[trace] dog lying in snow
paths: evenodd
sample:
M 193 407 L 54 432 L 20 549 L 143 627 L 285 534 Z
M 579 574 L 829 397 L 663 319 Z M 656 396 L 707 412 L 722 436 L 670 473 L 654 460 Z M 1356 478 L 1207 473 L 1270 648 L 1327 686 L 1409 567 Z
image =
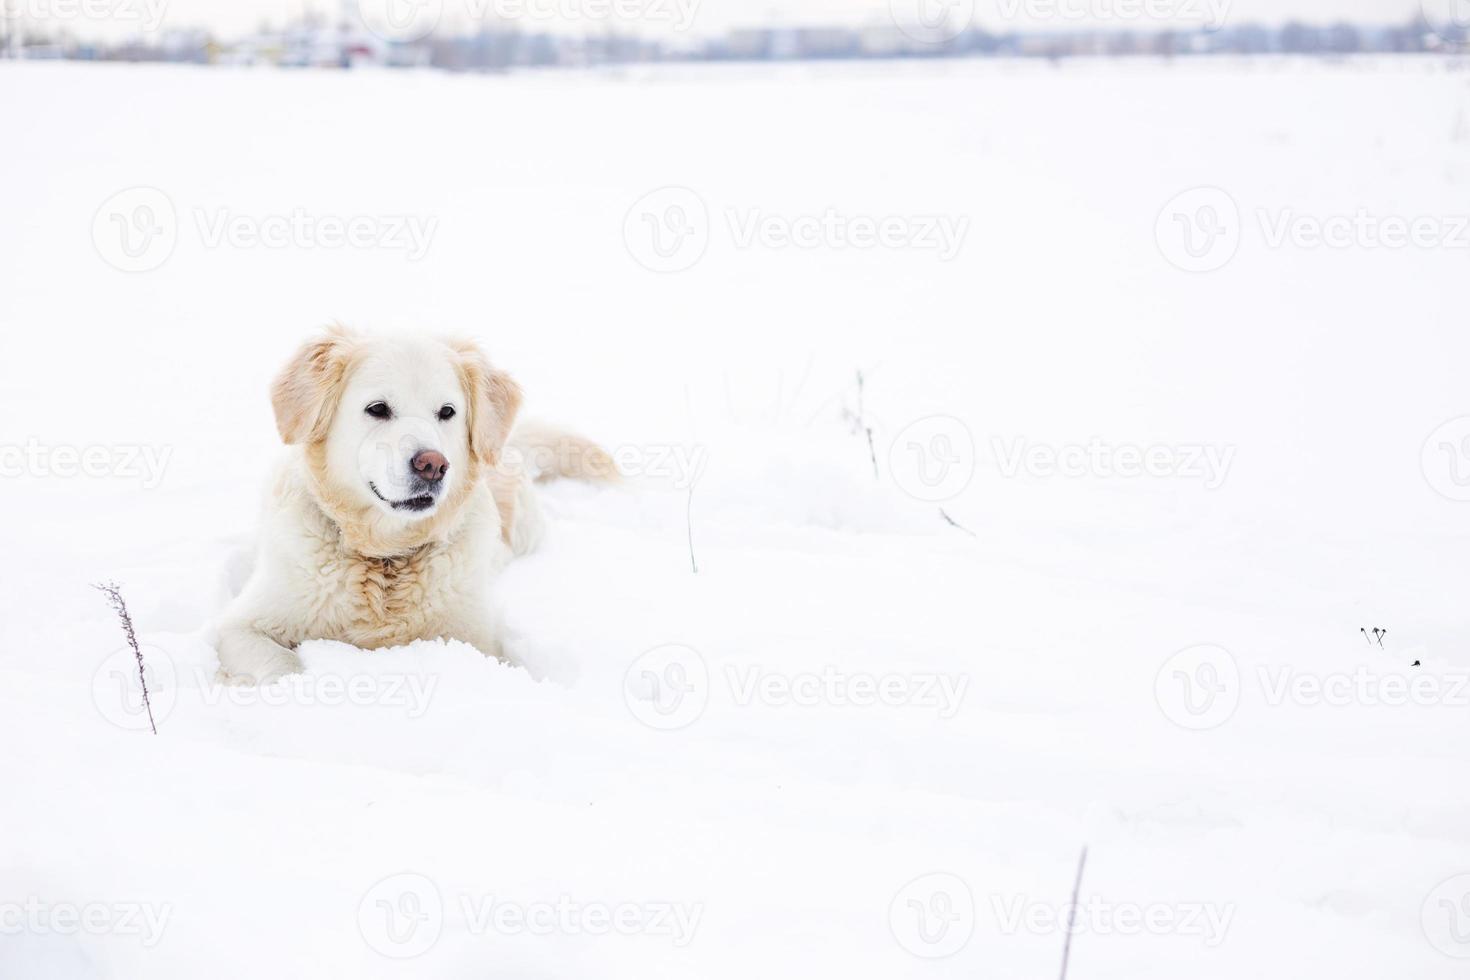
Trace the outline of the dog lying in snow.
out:
M 244 588 L 223 613 L 217 628 L 221 681 L 259 684 L 302 669 L 294 648 L 307 639 L 334 639 L 368 649 L 403 644 L 416 639 L 451 638 L 469 643 L 488 656 L 505 660 L 490 602 L 491 579 L 512 557 L 535 548 L 543 526 L 531 486 L 530 459 L 538 464 L 537 480 L 560 476 L 612 480 L 616 472 L 609 455 L 583 438 L 528 424 L 515 426 L 521 389 L 473 344 L 412 337 L 376 337 L 335 328 L 302 346 L 275 380 L 271 394 L 277 426 L 288 451 L 272 482 L 254 569 Z

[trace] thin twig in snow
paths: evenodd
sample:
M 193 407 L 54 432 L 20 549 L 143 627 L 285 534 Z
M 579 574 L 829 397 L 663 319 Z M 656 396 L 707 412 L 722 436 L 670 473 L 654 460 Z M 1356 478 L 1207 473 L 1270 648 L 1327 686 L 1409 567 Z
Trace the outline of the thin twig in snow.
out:
M 803 427 L 810 428 L 834 401 L 844 401 L 849 388 L 843 387 L 819 403 Z M 870 376 L 883 367 L 883 361 L 866 371 L 866 375 Z M 841 417 L 845 419 L 853 413 L 843 405 Z
M 815 355 L 809 354 L 801 377 L 786 408 L 778 422 L 785 422 L 785 416 L 796 407 L 812 370 Z
M 691 473 L 686 502 L 686 530 L 692 570 L 696 575 L 698 570 L 695 558 L 692 536 L 692 498 L 696 481 L 695 477 Z M 685 385 L 686 416 L 688 420 L 691 445 L 697 445 L 692 408 L 692 403 L 689 386 Z M 730 395 L 728 372 L 725 376 L 726 387 L 727 405 Z M 733 422 L 733 405 L 730 406 Z
M 857 412 L 853 419 L 854 432 L 860 431 L 864 433 L 870 453 L 870 460 L 876 482 L 881 479 L 876 456 L 872 426 L 867 423 L 864 404 L 864 375 L 860 368 L 856 373 L 857 397 Z
M 686 528 L 692 572 L 697 574 L 698 570 L 692 538 L 692 498 L 695 484 L 691 481 L 686 500 Z
M 1087 848 L 1085 845 L 1080 853 L 1073 889 L 1069 915 L 1065 934 L 1064 949 L 1061 967 L 1060 980 L 1066 980 L 1070 953 L 1070 946 L 1076 917 L 1082 877 L 1087 855 Z
M 939 514 L 944 521 L 955 528 L 973 537 L 978 537 L 974 532 L 955 521 L 943 508 L 939 508 Z
M 143 703 L 147 712 L 152 732 L 156 736 L 157 732 L 146 682 L 144 659 L 136 636 L 135 629 L 124 599 L 117 584 L 112 582 L 93 585 L 106 595 L 109 603 L 118 615 L 124 634 L 137 662 Z
M 736 415 L 728 370 L 723 372 L 723 383 L 729 421 L 733 424 L 739 423 Z M 686 411 L 688 407 L 688 386 L 686 385 L 685 393 L 686 395 Z M 692 425 L 692 413 L 690 419 Z

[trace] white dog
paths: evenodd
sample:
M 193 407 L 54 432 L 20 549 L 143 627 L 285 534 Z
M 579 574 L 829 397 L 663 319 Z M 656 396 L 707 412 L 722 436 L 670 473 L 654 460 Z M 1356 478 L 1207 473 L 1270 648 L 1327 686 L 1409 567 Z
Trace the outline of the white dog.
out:
M 438 637 L 462 640 L 489 656 L 505 660 L 490 600 L 490 582 L 511 557 L 533 548 L 542 524 L 530 488 L 532 454 L 542 479 L 559 475 L 612 480 L 616 471 L 608 454 L 582 438 L 528 425 L 514 428 L 521 390 L 472 344 L 411 337 L 371 337 L 336 327 L 301 348 L 278 376 L 271 391 L 277 426 L 289 450 L 271 485 L 255 566 L 247 583 L 217 624 L 221 680 L 256 684 L 302 670 L 294 648 L 306 639 L 333 639 L 370 649 Z

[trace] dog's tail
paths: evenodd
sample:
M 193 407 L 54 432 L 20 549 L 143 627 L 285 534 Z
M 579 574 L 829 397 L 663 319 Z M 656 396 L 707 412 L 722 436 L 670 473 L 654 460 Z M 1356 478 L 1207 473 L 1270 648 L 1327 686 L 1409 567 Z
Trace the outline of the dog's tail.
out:
M 618 482 L 621 476 L 611 455 L 599 445 L 584 436 L 537 420 L 527 420 L 516 425 L 507 444 L 507 458 L 518 457 L 518 463 L 535 482 L 544 482 L 559 478 L 579 479 L 591 482 L 611 483 Z
M 505 447 L 501 466 L 497 467 L 491 483 L 501 518 L 503 538 L 516 556 L 534 551 L 544 537 L 545 521 L 531 484 L 560 478 L 575 479 L 599 483 L 617 483 L 622 477 L 611 455 L 599 445 L 583 436 L 539 421 L 528 420 L 516 424 Z

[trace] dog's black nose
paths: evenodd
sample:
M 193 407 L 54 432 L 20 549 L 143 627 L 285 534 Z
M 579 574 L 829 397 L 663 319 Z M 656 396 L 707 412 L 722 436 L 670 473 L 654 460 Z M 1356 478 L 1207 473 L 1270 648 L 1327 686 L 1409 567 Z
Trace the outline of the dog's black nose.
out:
M 427 450 L 419 452 L 412 457 L 410 464 L 416 475 L 421 479 L 427 482 L 433 483 L 441 480 L 449 468 L 448 462 L 443 455 L 435 451 Z

